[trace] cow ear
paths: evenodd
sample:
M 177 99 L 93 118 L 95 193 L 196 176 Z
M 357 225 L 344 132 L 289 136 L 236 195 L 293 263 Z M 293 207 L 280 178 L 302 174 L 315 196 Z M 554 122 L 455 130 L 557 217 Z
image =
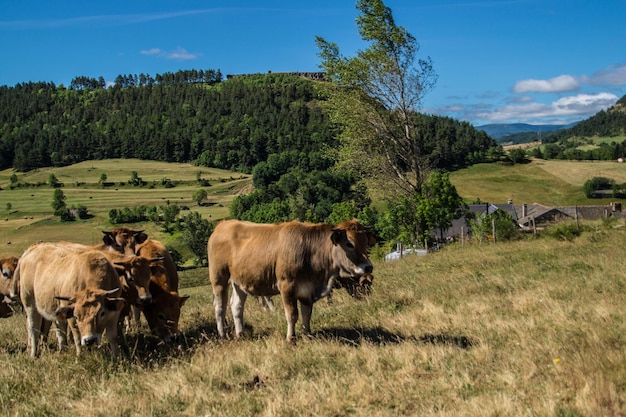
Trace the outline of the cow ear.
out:
M 109 246 L 113 246 L 115 242 L 110 231 L 103 231 L 102 233 L 104 234 L 103 239 L 104 244 Z
M 126 270 L 130 269 L 131 267 L 131 261 L 113 261 L 114 265 L 117 265 L 122 267 Z
M 151 265 L 150 268 L 152 275 L 157 276 L 157 277 L 160 276 L 165 275 L 165 269 L 163 266 L 159 265 Z
M 342 240 L 346 239 L 346 235 L 345 230 L 341 229 L 332 229 L 332 231 L 331 240 L 334 245 L 339 245 Z
M 71 305 L 70 306 L 66 306 L 58 308 L 55 313 L 57 319 L 62 320 L 67 320 L 73 317 L 74 313 L 74 307 L 75 306 Z
M 189 298 L 191 296 L 187 295 L 183 295 L 182 297 L 181 295 L 180 302 L 180 307 L 182 307 Z
M 141 244 L 145 242 L 148 238 L 148 236 L 143 230 L 141 231 L 137 231 L 134 233 L 134 237 L 135 241 L 137 244 Z
M 121 298 L 106 298 L 105 307 L 107 310 L 114 311 L 122 310 L 124 307 L 126 302 L 125 299 Z

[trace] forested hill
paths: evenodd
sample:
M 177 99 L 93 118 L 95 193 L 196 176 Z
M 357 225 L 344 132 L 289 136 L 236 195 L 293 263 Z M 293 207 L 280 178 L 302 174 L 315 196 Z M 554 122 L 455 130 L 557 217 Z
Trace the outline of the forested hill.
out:
M 187 71 L 154 78 L 143 76 L 118 76 L 114 86 L 106 88 L 102 79 L 75 78 L 69 88 L 45 82 L 32 82 L 0 87 L 0 169 L 12 167 L 22 172 L 38 167 L 66 165 L 82 161 L 110 158 L 132 158 L 176 162 L 196 161 L 203 165 L 247 172 L 270 155 L 295 150 L 306 154 L 335 143 L 335 133 L 320 107 L 314 81 L 289 75 L 277 74 L 237 77 L 222 81 L 219 71 L 210 70 L 206 72 Z M 447 168 L 479 161 L 495 143 L 490 137 L 467 124 L 446 118 L 421 116 L 426 147 L 439 167 Z
M 580 122 L 571 128 L 563 130 L 547 136 L 544 140 L 545 143 L 561 142 L 573 137 L 590 137 L 594 136 L 607 137 L 626 135 L 626 94 L 612 106 L 606 110 L 602 110 L 590 118 Z

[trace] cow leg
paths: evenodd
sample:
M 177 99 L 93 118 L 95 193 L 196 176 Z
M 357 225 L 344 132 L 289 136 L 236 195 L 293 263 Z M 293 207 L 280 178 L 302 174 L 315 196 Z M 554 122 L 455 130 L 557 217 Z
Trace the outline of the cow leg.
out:
M 105 329 L 107 338 L 113 357 L 116 358 L 119 356 L 119 342 L 118 331 L 119 315 L 117 318 L 109 320 Z
M 81 349 L 80 344 L 81 346 L 81 337 L 78 328 L 74 319 L 69 319 L 67 322 L 72 333 L 75 345 L 77 355 L 80 355 Z
M 132 314 L 134 321 L 135 330 L 139 330 L 141 323 L 141 311 L 137 306 L 133 305 L 131 308 L 132 310 Z
M 219 337 L 224 338 L 225 334 L 226 308 L 228 301 L 228 287 L 221 285 L 213 285 L 213 290 L 214 298 L 213 302 L 214 306 L 217 329 Z
M 268 297 L 264 297 L 265 302 L 267 306 L 270 311 L 274 311 L 276 310 L 275 306 L 271 297 L 267 296 Z
M 244 321 L 243 321 L 245 301 L 246 301 L 247 295 L 240 287 L 233 283 L 232 283 L 233 291 L 230 303 L 231 303 L 231 308 L 235 329 L 236 336 L 239 337 L 243 333 L 244 329 Z
M 32 357 L 36 357 L 38 354 L 38 346 L 41 335 L 42 323 L 43 319 L 41 315 L 35 307 L 29 306 L 25 306 L 27 317 L 28 341 L 30 348 L 30 352 Z
M 57 340 L 58 350 L 60 351 L 67 347 L 67 321 L 55 320 L 55 331 Z M 50 321 L 47 329 L 42 331 L 43 333 L 48 334 L 51 323 Z
M 262 306 L 263 310 L 275 311 L 275 307 L 273 302 L 270 296 L 260 296 L 262 297 L 257 297 L 258 303 Z
M 292 295 L 287 292 L 281 292 L 281 295 L 285 311 L 286 318 L 288 327 L 287 328 L 287 332 L 286 341 L 289 343 L 294 343 L 295 330 L 295 326 L 298 318 L 298 312 L 297 299 Z
M 310 335 L 310 322 L 312 313 L 312 309 L 313 305 L 308 302 L 302 302 L 301 300 L 300 305 L 302 316 L 302 330 L 304 335 Z

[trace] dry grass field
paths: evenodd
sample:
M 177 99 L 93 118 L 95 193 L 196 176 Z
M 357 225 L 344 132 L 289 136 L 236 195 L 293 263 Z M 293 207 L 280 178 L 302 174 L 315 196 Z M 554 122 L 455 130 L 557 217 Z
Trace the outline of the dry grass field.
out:
M 56 415 L 77 416 L 403 416 L 626 416 L 626 279 L 622 268 L 626 230 L 623 223 L 585 224 L 583 233 L 572 241 L 555 238 L 561 234 L 547 232 L 538 239 L 494 244 L 451 246 L 426 256 L 412 256 L 390 263 L 375 263 L 375 286 L 373 294 L 365 301 L 352 300 L 343 290 L 334 292 L 334 305 L 318 302 L 313 312 L 313 338 L 299 338 L 295 347 L 284 344 L 286 323 L 277 298 L 278 312 L 266 312 L 249 299 L 246 314 L 248 336 L 240 341 L 217 339 L 209 286 L 200 284 L 181 290 L 191 297 L 183 309 L 181 323 L 185 338 L 179 347 L 152 346 L 144 332 L 127 334 L 128 352 L 116 363 L 103 351 L 88 351 L 76 358 L 74 351 L 55 352 L 55 342 L 35 360 L 25 352 L 25 319 L 22 314 L 0 321 L 0 409 L 3 415 L 26 416 Z M 205 276 L 206 270 L 197 270 L 192 273 Z

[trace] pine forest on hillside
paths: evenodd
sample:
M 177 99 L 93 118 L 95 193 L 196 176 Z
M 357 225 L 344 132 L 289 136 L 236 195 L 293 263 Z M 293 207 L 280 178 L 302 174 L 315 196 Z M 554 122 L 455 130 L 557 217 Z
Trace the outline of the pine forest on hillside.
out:
M 335 144 L 335 131 L 320 108 L 314 80 L 278 74 L 237 77 L 222 81 L 219 71 L 210 70 L 205 72 L 189 71 L 152 78 L 147 76 L 119 76 L 114 86 L 104 88 L 103 81 L 77 76 L 68 88 L 45 82 L 32 82 L 0 87 L 0 169 L 12 167 L 19 171 L 27 171 L 38 167 L 67 165 L 82 161 L 112 158 L 132 158 L 173 162 L 197 161 L 199 165 L 248 172 L 270 155 L 295 150 L 307 154 Z M 467 123 L 441 117 L 420 115 L 429 152 L 439 168 L 451 168 L 484 161 L 489 148 L 495 146 L 493 140 Z

